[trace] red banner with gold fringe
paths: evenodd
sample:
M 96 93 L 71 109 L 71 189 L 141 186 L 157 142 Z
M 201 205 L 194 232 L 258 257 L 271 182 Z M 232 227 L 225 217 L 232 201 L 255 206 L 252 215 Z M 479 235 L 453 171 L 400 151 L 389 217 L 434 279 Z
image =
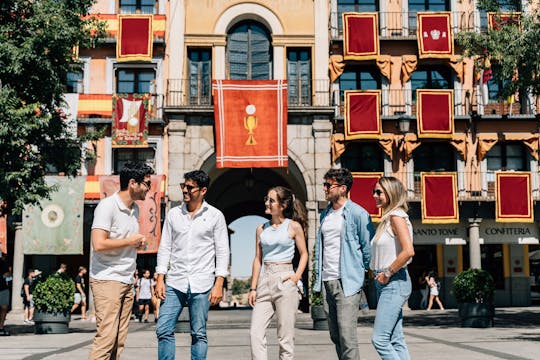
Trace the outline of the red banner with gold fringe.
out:
M 385 174 L 381 172 L 352 172 L 353 180 L 353 185 L 349 194 L 350 199 L 364 208 L 371 216 L 373 221 L 379 221 L 382 215 L 382 210 L 376 207 L 375 201 L 373 197 L 373 190 L 379 178 L 380 178 Z
M 498 31 L 502 26 L 511 25 L 516 25 L 521 26 L 521 12 L 503 12 L 505 13 L 487 12 L 488 22 L 488 29 Z
M 150 115 L 150 104 L 151 94 L 115 94 L 113 97 L 113 114 L 112 137 L 112 147 L 148 147 L 148 123 Z
M 214 107 L 216 142 L 216 168 L 253 168 L 288 167 L 287 142 L 287 83 L 283 80 L 213 80 Z
M 345 93 L 345 112 L 344 116 L 345 126 L 345 140 L 358 139 L 378 139 L 382 133 L 382 127 L 380 115 L 381 111 L 381 90 L 371 90 L 367 91 L 361 90 L 347 90 Z
M 459 223 L 459 210 L 457 200 L 457 177 L 456 173 L 427 173 L 421 172 L 422 207 L 422 223 L 442 224 L 453 223 Z
M 118 62 L 135 61 L 143 61 L 150 62 L 152 59 L 153 41 L 152 24 L 152 15 L 133 15 L 118 15 L 118 31 L 117 48 L 116 50 Z
M 1 252 L 7 254 L 7 216 L 3 215 L 5 216 L 0 216 L 0 248 Z
M 417 125 L 419 138 L 452 138 L 454 131 L 454 125 L 453 90 L 445 90 L 417 89 Z
M 417 31 L 417 37 L 419 53 L 419 58 L 449 58 L 454 54 L 453 37 L 451 22 L 451 12 L 417 12 L 417 19 L 418 26 Z
M 342 13 L 343 25 L 343 54 L 345 60 L 368 60 L 375 59 L 379 56 L 378 19 L 378 13 L 355 13 Z
M 531 173 L 527 172 L 496 172 L 496 222 L 534 222 L 532 193 L 531 182 Z
M 138 253 L 157 253 L 161 235 L 161 200 L 164 194 L 162 190 L 165 180 L 165 175 L 151 175 L 151 187 L 146 196 L 145 200 L 136 202 L 139 208 L 139 233 L 145 235 L 148 246 L 146 250 L 138 250 Z M 120 190 L 120 180 L 118 175 L 112 175 L 108 176 L 99 176 L 99 188 L 100 200 L 112 195 L 116 192 Z

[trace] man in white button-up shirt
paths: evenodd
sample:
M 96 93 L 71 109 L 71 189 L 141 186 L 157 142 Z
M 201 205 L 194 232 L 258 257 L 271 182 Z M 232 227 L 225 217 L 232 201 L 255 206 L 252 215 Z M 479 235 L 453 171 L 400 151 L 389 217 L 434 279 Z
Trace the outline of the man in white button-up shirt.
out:
M 227 274 L 229 255 L 229 247 L 227 226 L 222 212 L 205 202 L 204 198 L 210 182 L 208 175 L 202 171 L 197 170 L 184 174 L 185 182 L 181 184 L 184 203 L 170 210 L 167 215 L 158 252 L 156 272 L 158 276 L 155 288 L 156 293 L 162 300 L 156 331 L 158 339 L 158 359 L 175 359 L 175 339 L 174 334 L 178 317 L 184 305 L 189 307 L 192 342 L 191 359 L 206 359 L 207 349 L 206 323 L 208 315 L 209 306 L 218 304 L 222 300 L 224 279 Z M 164 278 L 166 274 L 166 285 Z

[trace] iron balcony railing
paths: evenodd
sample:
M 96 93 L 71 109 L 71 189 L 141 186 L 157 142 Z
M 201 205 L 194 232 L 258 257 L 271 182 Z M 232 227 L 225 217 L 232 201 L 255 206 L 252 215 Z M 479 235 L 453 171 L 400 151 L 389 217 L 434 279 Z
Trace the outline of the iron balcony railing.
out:
M 379 35 L 382 37 L 403 37 L 416 36 L 416 32 L 418 27 L 417 20 L 417 11 L 406 11 L 402 12 L 379 12 Z M 452 11 L 452 28 L 454 32 L 471 31 L 480 28 L 479 24 L 475 29 L 475 23 L 480 22 L 480 18 L 475 11 Z M 330 30 L 332 39 L 341 39 L 343 36 L 342 12 L 332 12 L 330 22 Z
M 167 94 L 165 103 L 167 107 L 206 107 L 213 106 L 212 88 L 210 80 L 205 81 L 185 79 L 169 79 L 167 82 Z M 328 79 L 317 80 L 303 80 L 288 81 L 288 107 L 306 107 L 321 106 L 326 107 L 330 106 L 330 83 Z

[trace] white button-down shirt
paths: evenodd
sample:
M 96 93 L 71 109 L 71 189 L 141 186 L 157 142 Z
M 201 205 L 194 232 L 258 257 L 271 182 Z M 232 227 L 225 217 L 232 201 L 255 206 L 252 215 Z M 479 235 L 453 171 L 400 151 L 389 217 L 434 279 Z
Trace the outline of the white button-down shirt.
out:
M 182 292 L 187 292 L 189 287 L 192 293 L 203 293 L 212 288 L 216 276 L 226 277 L 228 273 L 229 246 L 227 226 L 222 212 L 204 201 L 201 207 L 193 217 L 190 216 L 185 204 L 176 207 L 170 210 L 165 221 L 157 257 L 156 273 L 161 274 L 166 274 L 166 284 Z

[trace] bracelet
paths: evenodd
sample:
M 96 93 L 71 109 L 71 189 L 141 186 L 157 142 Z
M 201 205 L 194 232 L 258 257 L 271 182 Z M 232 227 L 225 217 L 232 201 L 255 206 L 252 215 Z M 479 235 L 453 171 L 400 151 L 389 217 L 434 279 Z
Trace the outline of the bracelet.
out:
M 250 287 L 249 292 L 256 291 L 256 288 L 251 288 Z
M 390 278 L 395 274 L 395 272 L 390 266 L 384 270 L 384 273 L 385 277 Z

